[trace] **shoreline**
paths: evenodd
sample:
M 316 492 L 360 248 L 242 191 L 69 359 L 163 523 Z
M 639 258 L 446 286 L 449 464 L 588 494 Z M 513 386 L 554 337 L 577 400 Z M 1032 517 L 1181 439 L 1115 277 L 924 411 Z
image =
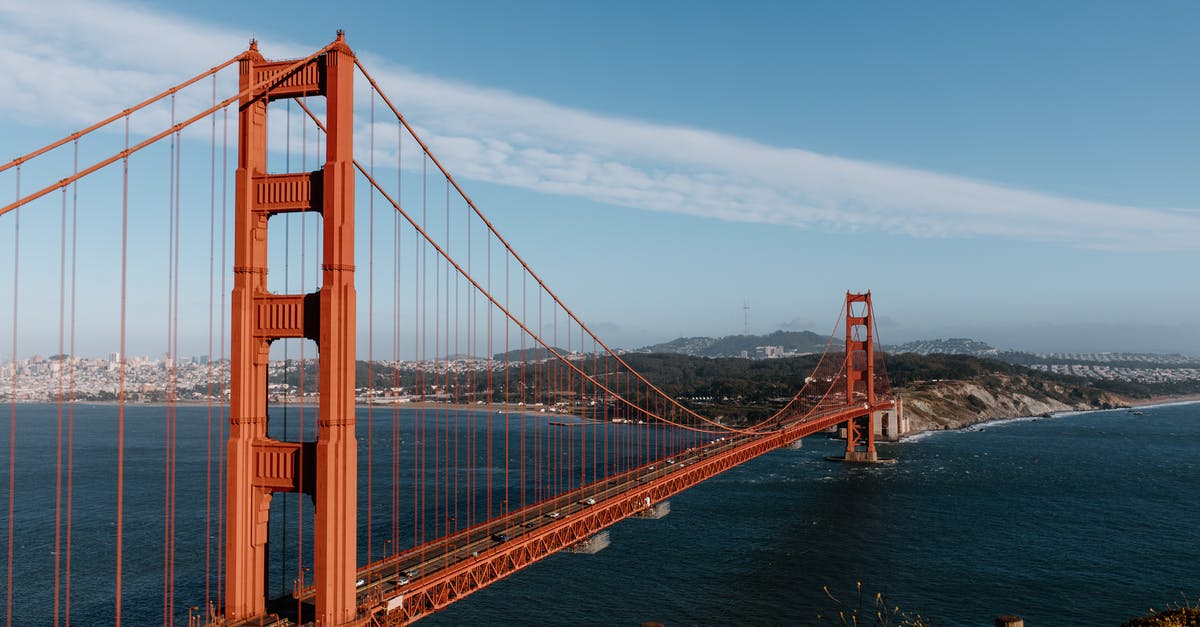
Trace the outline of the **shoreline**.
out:
M 950 427 L 914 430 L 904 434 L 893 443 L 914 442 L 939 432 L 960 432 L 1017 422 L 1033 421 L 1097 411 L 1118 411 L 1200 403 L 1200 394 L 1154 396 L 1144 399 L 1123 399 L 1126 404 L 1119 407 L 1068 409 L 1035 415 L 1026 414 L 998 416 Z M 604 421 L 596 421 L 569 413 L 532 410 L 525 406 L 512 406 L 496 404 L 444 403 L 424 401 L 396 403 L 355 403 L 355 409 L 378 409 L 385 411 L 392 409 L 467 411 L 486 413 L 502 413 L 579 421 L 575 424 L 567 424 L 561 426 L 580 426 L 590 424 L 605 424 Z M 200 400 L 181 400 L 174 403 L 163 401 L 145 402 L 125 401 L 126 407 L 165 407 L 172 405 L 194 407 L 213 407 L 228 406 L 227 402 Z M 63 401 L 63 405 L 92 406 L 118 406 L 119 400 L 77 400 Z M 290 407 L 317 409 L 317 403 L 272 403 L 273 408 Z M 56 405 L 59 401 L 49 400 L 45 401 L 16 401 L 21 405 Z
M 1094 412 L 1116 412 L 1200 403 L 1200 394 L 1189 394 L 1187 395 L 1170 395 L 1158 396 L 1131 402 L 1127 406 L 1108 408 L 1075 409 L 1051 412 L 1047 415 L 1025 415 L 996 418 L 980 421 L 951 428 L 929 429 L 905 433 L 898 440 L 888 443 L 910 443 L 919 441 L 938 433 L 950 433 L 980 431 L 992 427 L 1016 423 L 1046 420 Z

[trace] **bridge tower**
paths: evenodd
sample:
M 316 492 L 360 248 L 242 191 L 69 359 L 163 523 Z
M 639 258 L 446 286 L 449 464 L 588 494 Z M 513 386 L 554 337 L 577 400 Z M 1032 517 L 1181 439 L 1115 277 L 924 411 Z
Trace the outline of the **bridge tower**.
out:
M 232 301 L 231 403 L 227 469 L 225 619 L 245 619 L 266 613 L 266 554 L 270 500 L 274 492 L 303 492 L 314 501 L 313 564 L 316 620 L 325 625 L 340 625 L 353 619 L 355 610 L 357 459 L 354 406 L 355 341 L 353 117 L 354 57 L 340 31 L 334 43 L 306 63 L 264 60 L 253 41 L 240 63 L 240 99 L 235 226 L 234 279 Z M 267 438 L 267 370 L 270 342 L 283 338 L 306 338 L 316 341 L 320 368 L 318 432 L 316 442 L 288 442 Z M 323 219 L 322 283 L 319 291 L 309 294 L 274 294 L 267 291 L 267 222 L 275 214 L 306 211 L 319 213 Z M 323 167 L 315 172 L 269 174 L 267 168 L 267 108 L 271 100 L 323 95 L 326 99 L 327 150 Z
M 847 293 L 845 306 L 846 316 L 845 324 L 846 336 L 845 345 L 847 386 L 846 391 L 846 405 L 864 404 L 864 415 L 847 421 L 845 461 L 873 462 L 878 460 L 875 444 L 875 418 L 873 409 L 876 403 L 874 384 L 873 312 L 870 291 L 858 294 Z M 865 439 L 865 450 L 859 450 Z

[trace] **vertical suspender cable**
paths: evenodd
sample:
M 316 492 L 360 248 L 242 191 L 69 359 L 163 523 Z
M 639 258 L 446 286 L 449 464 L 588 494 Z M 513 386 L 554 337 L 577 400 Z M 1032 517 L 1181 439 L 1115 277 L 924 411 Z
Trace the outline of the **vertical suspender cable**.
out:
M 170 417 L 173 393 L 171 376 L 173 356 L 171 349 L 172 313 L 173 300 L 171 296 L 174 274 L 174 223 L 176 216 L 174 200 L 175 171 L 176 137 L 173 132 L 170 137 L 168 157 L 168 184 L 167 197 L 168 229 L 166 234 L 167 250 L 166 268 L 167 272 L 166 289 L 166 301 L 167 305 L 165 342 L 166 346 L 166 400 L 164 408 L 163 508 L 162 523 L 162 575 L 161 602 L 162 622 L 164 626 L 169 624 L 168 601 L 169 576 L 168 571 L 169 560 L 170 478 Z M 171 95 L 171 127 L 175 125 L 175 97 Z
M 460 501 L 459 480 L 460 458 L 460 432 L 461 422 L 463 411 L 455 408 L 453 445 L 454 449 L 454 508 L 455 532 L 460 526 Z M 460 295 L 461 287 L 460 278 L 456 273 L 454 287 L 454 354 L 457 359 L 461 359 L 460 344 Z M 462 375 L 456 372 L 454 386 L 455 396 L 451 401 L 457 406 L 463 402 L 461 394 Z M 449 225 L 450 219 L 449 184 L 448 179 L 446 183 L 447 205 L 447 224 Z M 447 230 L 447 247 L 449 247 L 449 226 Z
M 413 398 L 419 400 L 421 392 L 420 384 L 421 361 L 420 322 L 421 318 L 420 303 L 420 262 L 422 246 L 414 237 L 413 258 L 414 279 L 413 286 L 413 353 L 414 359 L 413 382 Z M 420 456 L 423 451 L 421 423 L 422 413 L 419 403 L 414 413 L 413 464 L 413 546 L 421 545 L 420 523 L 421 519 L 421 482 L 423 478 L 420 472 Z
M 489 299 L 487 310 L 487 350 L 488 366 L 487 385 L 489 402 L 488 407 L 486 439 L 487 461 L 486 484 L 486 519 L 490 521 L 494 514 L 492 504 L 493 492 L 492 479 L 493 457 L 493 417 L 491 411 L 491 403 L 495 395 L 493 383 L 494 361 L 493 340 L 493 326 L 492 321 L 493 305 Z M 490 230 L 487 235 L 486 245 L 487 259 L 487 293 L 492 294 L 491 281 L 492 274 L 491 265 L 491 235 Z
M 473 395 L 477 392 L 478 381 L 472 361 L 476 351 L 477 305 L 477 291 L 468 286 L 467 317 L 467 330 L 468 388 Z M 467 499 L 467 518 L 472 526 L 476 521 L 475 514 L 476 490 L 477 484 L 474 478 L 475 472 L 468 472 L 466 485 Z M 468 207 L 466 214 L 467 262 L 467 274 L 471 274 L 472 270 L 473 234 L 471 224 L 471 214 Z M 467 457 L 470 467 L 474 468 L 476 464 L 475 447 L 475 420 L 471 419 L 467 437 Z
M 173 307 L 171 350 L 172 356 L 171 381 L 170 440 L 169 444 L 170 460 L 169 486 L 170 504 L 169 562 L 168 619 L 170 623 L 174 623 L 176 535 L 176 507 L 178 432 L 179 343 L 179 318 L 180 262 L 182 142 L 181 131 L 176 131 L 175 136 L 176 148 L 174 198 L 175 215 L 174 250 Z
M 305 342 L 301 339 L 300 344 L 297 391 L 297 417 L 298 429 L 297 442 L 303 443 L 305 432 L 305 387 L 306 367 Z M 305 584 L 304 578 L 303 541 L 304 536 L 303 521 L 304 500 L 302 492 L 296 500 L 296 579 L 299 588 L 303 588 Z M 306 260 L 305 255 L 307 240 L 306 227 L 308 220 L 302 217 L 300 237 L 300 270 L 299 285 L 302 293 L 306 288 Z M 308 120 L 302 117 L 301 132 L 301 172 L 307 172 L 307 136 Z M 300 470 L 299 474 L 303 478 L 306 461 L 304 453 L 305 448 L 302 444 L 297 451 L 297 464 Z M 302 612 L 302 601 L 297 597 L 297 616 Z M 306 98 L 302 96 L 301 107 L 305 106 Z M 286 515 L 284 527 L 286 530 Z M 290 147 L 288 153 L 290 160 Z
M 528 414 L 528 408 L 533 407 L 535 401 L 529 397 L 526 378 L 530 363 L 526 351 L 526 333 L 522 331 L 520 335 L 521 367 L 521 379 L 520 384 L 527 411 L 523 411 L 520 417 L 521 421 L 519 455 L 520 464 L 519 479 L 520 505 L 522 509 L 528 504 L 526 493 L 526 468 L 527 464 L 526 433 Z M 521 316 L 523 322 L 528 323 L 527 304 L 527 281 L 528 273 L 522 273 L 522 307 Z
M 65 348 L 66 288 L 66 258 L 67 190 L 64 186 L 62 190 L 61 205 L 60 253 L 59 331 L 58 346 L 59 364 L 57 392 L 57 418 L 55 472 L 55 507 L 54 546 L 53 623 L 56 627 L 59 623 L 61 572 L 62 483 L 63 479 L 63 435 L 64 423 L 65 365 L 63 358 Z
M 504 497 L 502 514 L 507 515 L 509 509 L 509 419 L 511 406 L 509 404 L 510 387 L 509 382 L 510 363 L 509 358 L 509 332 L 511 324 L 507 316 L 504 320 L 505 326 L 504 338 L 505 342 L 504 363 L 504 395 L 503 400 L 505 409 L 504 418 Z M 506 310 L 511 310 L 509 299 L 509 286 L 510 256 L 505 254 L 505 281 L 504 297 Z
M 366 554 L 368 563 L 373 561 L 372 541 L 373 535 L 373 476 L 374 472 L 373 457 L 373 415 L 375 382 L 374 377 L 373 340 L 374 324 L 374 213 L 375 191 L 371 190 L 369 199 L 368 250 L 368 330 L 367 359 L 368 381 L 366 386 L 368 390 L 367 423 L 367 533 Z M 369 171 L 374 178 L 375 144 L 375 91 L 371 90 L 370 95 Z
M 281 403 L 282 427 L 281 440 L 289 441 L 289 404 L 291 372 L 291 366 L 289 350 L 291 341 L 284 339 L 282 343 L 283 347 L 283 391 Z M 281 595 L 286 593 L 285 556 L 289 547 L 287 541 L 288 495 L 280 494 L 280 516 L 285 522 L 280 527 L 281 536 L 279 546 L 278 566 L 279 570 L 278 584 Z M 290 240 L 292 216 L 290 211 L 283 215 L 284 221 L 284 281 L 282 293 L 291 294 L 290 269 L 290 259 L 292 255 Z M 286 100 L 285 113 L 284 172 L 291 173 L 290 163 L 291 127 L 291 110 L 292 98 Z
M 443 409 L 438 405 L 434 405 L 431 412 L 434 426 L 433 449 L 433 481 L 432 485 L 433 505 L 433 539 L 441 538 L 439 534 L 444 518 L 441 508 L 441 499 L 443 487 L 441 451 L 443 434 L 442 433 Z M 437 387 L 441 382 L 439 370 L 440 366 L 441 344 L 440 339 L 442 331 L 441 324 L 441 297 L 442 283 L 441 279 L 442 261 L 440 256 L 435 256 L 434 289 L 434 305 L 433 318 L 434 322 L 433 347 L 433 361 L 431 391 L 435 392 L 432 396 L 435 403 L 437 399 Z M 427 218 L 424 227 L 432 233 Z
M 14 514 L 16 415 L 16 403 L 18 387 L 17 359 L 18 337 L 18 303 L 20 224 L 20 206 L 14 212 L 12 327 L 12 351 L 11 355 L 12 365 L 9 437 L 9 462 L 7 547 L 6 558 L 7 562 L 6 591 L 6 626 L 11 627 L 13 615 L 12 604 L 13 576 Z M 20 200 L 20 184 L 21 166 L 17 165 L 15 172 L 16 199 Z
M 393 329 L 393 370 L 392 381 L 393 393 L 398 393 L 400 388 L 401 340 L 400 314 L 401 300 L 401 228 L 399 212 L 392 212 L 393 222 Z M 392 458 L 391 462 L 392 474 L 392 516 L 391 545 L 393 553 L 399 553 L 400 502 L 400 456 L 399 403 L 392 403 Z M 403 126 L 397 123 L 397 199 L 401 199 L 402 181 L 402 146 Z
M 448 425 L 447 412 L 439 402 L 433 411 L 434 425 L 434 481 L 433 485 L 434 501 L 434 538 L 446 537 L 448 542 L 448 504 L 443 497 L 448 486 L 448 477 L 443 471 L 445 460 L 443 447 L 448 437 Z M 435 301 L 434 313 L 435 331 L 433 336 L 434 354 L 433 385 L 439 388 L 443 382 L 441 372 L 443 367 L 448 367 L 448 362 L 442 363 L 442 338 L 445 331 L 442 322 L 443 289 L 442 274 L 442 260 L 439 255 L 435 260 Z M 444 391 L 443 387 L 435 396 L 435 401 Z M 442 529 L 442 536 L 438 535 L 437 529 Z M 443 555 L 448 545 L 444 545 Z
M 78 209 L 78 182 L 72 184 L 71 279 L 70 314 L 70 337 L 69 341 L 70 369 L 67 440 L 67 469 L 65 573 L 63 622 L 70 626 L 71 575 L 73 504 L 73 455 L 75 376 L 75 366 L 76 300 Z M 78 172 L 78 139 L 73 144 L 74 149 L 73 162 L 73 173 Z
M 171 297 L 174 274 L 173 260 L 174 236 L 174 223 L 176 216 L 174 200 L 176 139 L 176 135 L 172 132 L 168 157 L 168 230 L 166 238 L 168 244 L 166 270 L 167 268 L 166 295 L 167 304 L 166 323 L 166 366 L 167 370 L 166 401 L 164 409 L 163 514 L 162 591 L 161 605 L 163 625 L 169 625 L 168 602 L 169 575 L 168 570 L 169 561 L 170 503 L 169 487 L 170 483 L 170 417 L 173 393 L 171 376 L 173 356 L 171 349 L 172 309 L 173 301 Z M 171 95 L 171 126 L 175 125 L 175 97 Z
M 220 352 L 221 374 L 219 382 L 220 394 L 224 400 L 227 367 L 226 358 L 226 315 L 227 273 L 226 266 L 227 258 L 228 190 L 228 108 L 224 107 L 222 111 L 222 173 L 221 186 L 222 192 L 221 251 L 220 261 L 221 273 L 220 306 Z M 223 509 L 225 484 L 225 446 L 218 446 L 218 460 L 217 501 L 218 505 L 217 526 L 217 574 L 215 607 L 223 607 L 224 575 L 224 528 L 225 518 Z M 222 402 L 219 407 L 217 424 L 218 442 L 222 444 L 225 440 L 225 413 L 226 403 Z M 208 608 L 210 619 L 213 613 L 213 604 Z
M 417 339 L 420 357 L 416 371 L 419 391 L 423 399 L 425 392 L 424 372 L 426 355 L 426 304 L 425 299 L 427 266 L 425 262 L 427 258 L 427 245 L 421 243 L 417 267 L 418 291 L 416 304 L 418 308 L 417 329 Z M 417 479 L 420 496 L 420 505 L 418 509 L 420 516 L 420 544 L 424 544 L 425 530 L 425 476 L 426 432 L 424 402 L 418 408 L 417 420 L 420 473 Z M 426 192 L 427 164 L 427 156 L 422 154 L 422 182 L 421 187 L 422 225 L 427 224 Z M 424 560 L 424 548 L 420 558 Z
M 205 536 L 204 607 L 210 603 L 211 579 L 212 454 L 213 445 L 212 440 L 214 377 L 213 352 L 214 332 L 214 309 L 215 268 L 216 170 L 216 114 L 211 117 L 210 142 L 210 191 L 209 266 L 208 305 L 208 341 L 206 383 L 207 408 L 206 416 L 205 493 Z M 216 75 L 212 81 L 212 102 L 216 104 Z
M 125 384 L 127 364 L 126 347 L 126 307 L 128 240 L 128 202 L 129 190 L 128 175 L 129 171 L 128 152 L 123 158 L 121 263 L 119 364 L 118 407 L 118 453 L 117 476 L 116 549 L 115 595 L 115 624 L 119 627 L 121 623 L 122 611 L 123 525 L 124 472 L 125 450 L 124 444 L 125 422 Z M 125 143 L 127 152 L 129 145 L 129 115 L 125 116 Z
M 450 423 L 451 413 L 455 414 L 455 421 L 457 425 L 457 413 L 451 405 L 454 401 L 451 383 L 453 357 L 450 352 L 450 264 L 446 264 L 443 316 L 444 316 L 443 335 L 445 362 L 445 375 L 443 379 L 447 396 L 445 435 L 445 450 L 443 458 L 446 468 L 444 476 L 444 501 L 445 516 L 447 520 L 446 535 L 449 536 L 451 527 L 457 524 L 456 518 L 452 516 L 451 497 L 457 494 L 457 486 L 451 484 L 451 458 L 450 449 L 455 440 L 451 436 Z M 450 248 L 449 180 L 445 184 L 445 197 L 446 249 Z M 455 482 L 457 479 L 456 468 L 454 472 Z

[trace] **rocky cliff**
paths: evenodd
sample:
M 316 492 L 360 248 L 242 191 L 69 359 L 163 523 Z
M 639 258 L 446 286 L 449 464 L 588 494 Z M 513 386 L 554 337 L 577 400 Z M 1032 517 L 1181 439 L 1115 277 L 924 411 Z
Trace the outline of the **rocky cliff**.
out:
M 1130 406 L 1127 400 L 1113 393 L 1089 388 L 1069 387 L 1035 379 L 1023 374 L 991 374 L 959 380 L 938 380 L 917 382 L 895 391 L 903 398 L 904 411 L 908 419 L 910 432 L 960 428 L 976 423 L 1009 418 L 1040 415 L 1061 411 L 1106 409 Z

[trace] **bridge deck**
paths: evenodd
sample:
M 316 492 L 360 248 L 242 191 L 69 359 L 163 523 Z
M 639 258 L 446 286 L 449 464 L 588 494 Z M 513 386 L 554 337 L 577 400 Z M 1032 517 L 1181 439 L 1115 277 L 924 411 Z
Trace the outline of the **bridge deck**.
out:
M 357 602 L 361 624 L 405 624 L 442 609 L 457 600 L 539 560 L 584 541 L 599 532 L 717 474 L 808 435 L 867 413 L 861 405 L 816 414 L 762 435 L 736 435 L 719 437 L 707 444 L 563 494 L 362 567 L 358 571 Z M 314 591 L 308 587 L 297 594 L 275 599 L 269 603 L 270 615 L 232 624 L 291 625 L 310 621 Z M 870 410 L 890 408 L 892 403 L 879 403 Z

